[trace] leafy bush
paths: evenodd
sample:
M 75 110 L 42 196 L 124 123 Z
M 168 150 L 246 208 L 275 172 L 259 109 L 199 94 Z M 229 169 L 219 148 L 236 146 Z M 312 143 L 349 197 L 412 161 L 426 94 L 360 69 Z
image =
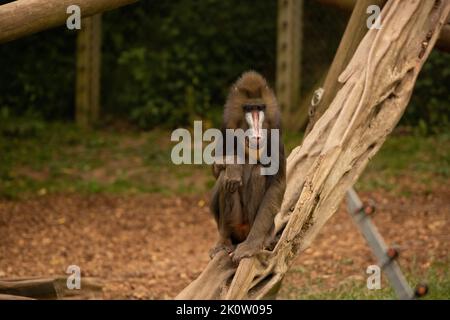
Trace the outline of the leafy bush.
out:
M 39 114 L 48 119 L 68 119 L 73 117 L 74 92 L 75 84 L 75 34 L 61 28 L 37 34 L 4 44 L 0 46 L 0 60 L 2 76 L 0 78 L 0 108 L 7 108 L 11 114 L 22 116 L 28 113 Z
M 45 124 L 39 115 L 29 111 L 25 114 L 19 117 L 13 115 L 8 108 L 5 107 L 0 109 L 0 136 L 7 138 L 15 138 L 32 137 L 36 136 L 44 130 Z

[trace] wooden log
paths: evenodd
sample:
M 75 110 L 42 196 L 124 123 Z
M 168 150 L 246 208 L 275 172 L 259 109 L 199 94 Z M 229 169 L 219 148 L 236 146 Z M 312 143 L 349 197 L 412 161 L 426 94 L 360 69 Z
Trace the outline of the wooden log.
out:
M 76 5 L 80 7 L 82 17 L 88 17 L 106 11 L 136 2 L 138 0 L 19 0 L 0 6 L 0 43 L 17 39 L 24 36 L 65 24 L 68 17 L 66 11 L 69 6 Z
M 35 279 L 31 280 L 11 281 L 0 281 L 0 293 L 10 295 L 41 299 L 57 299 L 57 294 L 54 282 L 54 279 Z
M 7 279 L 0 280 L 0 296 L 3 295 L 5 300 L 9 297 L 17 297 L 39 299 L 60 299 L 77 296 L 80 297 L 89 298 L 98 296 L 102 289 L 102 284 L 98 280 L 91 278 L 81 278 L 81 289 L 75 289 L 71 290 L 67 288 L 67 276 L 59 276 L 61 277 L 35 278 Z
M 0 294 L 0 300 L 36 300 L 31 298 L 20 296 L 8 295 L 4 294 Z
M 348 189 L 353 185 L 369 161 L 378 151 L 401 117 L 410 99 L 418 74 L 435 44 L 450 12 L 450 1 L 413 1 L 389 0 L 383 9 L 383 26 L 380 30 L 372 29 L 366 34 L 348 65 L 337 80 L 343 84 L 330 106 L 305 138 L 301 146 L 294 149 L 288 158 L 286 191 L 280 212 L 275 216 L 275 233 L 281 234 L 273 251 L 264 250 L 255 257 L 241 261 L 235 274 L 233 269 L 221 269 L 207 268 L 194 283 L 206 293 L 210 287 L 222 286 L 226 289 L 213 295 L 214 299 L 241 297 L 255 299 L 266 298 L 277 287 L 298 254 L 308 248 L 324 225 L 337 210 Z M 206 299 L 203 295 L 190 290 L 183 290 L 183 299 Z M 248 281 L 247 274 L 256 270 L 252 281 Z M 256 259 L 262 268 L 252 265 Z M 223 254 L 224 266 L 229 258 Z

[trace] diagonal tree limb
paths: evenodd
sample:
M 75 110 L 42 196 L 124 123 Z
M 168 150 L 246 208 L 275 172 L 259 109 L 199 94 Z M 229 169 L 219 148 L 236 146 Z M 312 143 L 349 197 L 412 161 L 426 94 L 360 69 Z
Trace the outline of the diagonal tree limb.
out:
M 323 89 L 324 91 L 321 97 L 313 106 L 312 102 L 309 108 L 309 121 L 306 130 L 306 134 L 310 132 L 314 124 L 322 115 L 333 100 L 339 90 L 343 84 L 338 82 L 339 75 L 348 64 L 360 42 L 364 37 L 368 30 L 366 24 L 367 16 L 366 11 L 369 5 L 378 5 L 381 9 L 387 1 L 383 0 L 359 0 L 355 4 L 350 18 L 334 58 L 323 82 Z

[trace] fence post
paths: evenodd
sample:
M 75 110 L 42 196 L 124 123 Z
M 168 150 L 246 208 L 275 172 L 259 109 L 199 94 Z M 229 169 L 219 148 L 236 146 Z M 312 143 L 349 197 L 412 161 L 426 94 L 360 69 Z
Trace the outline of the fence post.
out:
M 77 37 L 76 72 L 76 99 L 75 103 L 76 109 L 75 116 L 77 124 L 82 127 L 89 127 L 98 120 L 100 108 L 100 77 L 101 55 L 101 13 L 91 17 L 82 19 L 81 25 L 81 29 L 78 33 Z
M 278 0 L 278 23 L 277 46 L 277 62 L 276 85 L 276 93 L 285 121 L 290 119 L 290 115 L 299 104 L 301 77 L 301 53 L 302 31 L 303 0 Z M 290 123 L 286 123 L 288 127 Z

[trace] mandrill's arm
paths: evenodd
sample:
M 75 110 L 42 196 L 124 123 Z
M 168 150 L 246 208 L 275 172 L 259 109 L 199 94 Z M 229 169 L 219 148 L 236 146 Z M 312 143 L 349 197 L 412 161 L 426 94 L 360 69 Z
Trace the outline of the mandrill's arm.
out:
M 225 169 L 225 164 L 221 164 L 213 163 L 212 167 L 212 171 L 215 178 L 218 179 L 221 172 L 221 171 Z
M 273 177 L 260 205 L 254 223 L 246 240 L 237 246 L 236 250 L 232 253 L 232 258 L 234 262 L 238 262 L 243 258 L 252 256 L 263 249 L 265 239 L 269 234 L 274 222 L 274 218 L 281 206 L 282 201 L 286 185 L 285 172 L 285 168 L 281 167 L 279 173 Z
M 242 185 L 242 180 L 243 170 L 244 166 L 242 164 L 238 164 L 237 156 L 226 156 L 223 160 L 224 163 L 213 163 L 212 168 L 213 174 L 216 179 L 218 179 L 222 171 L 225 171 L 224 181 L 225 185 L 225 188 L 228 192 L 233 193 Z

